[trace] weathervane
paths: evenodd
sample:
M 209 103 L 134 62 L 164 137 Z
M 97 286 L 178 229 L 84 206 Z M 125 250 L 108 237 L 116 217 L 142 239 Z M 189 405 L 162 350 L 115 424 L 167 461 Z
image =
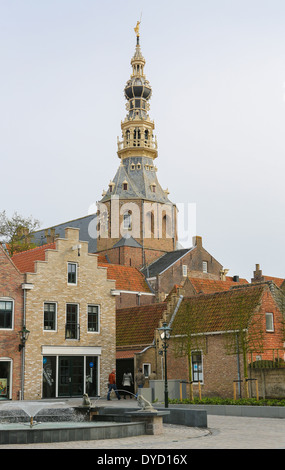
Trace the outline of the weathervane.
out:
M 134 29 L 135 32 L 137 37 L 139 37 L 140 33 L 139 35 L 139 29 L 140 21 L 137 21 L 137 24 L 135 28 Z
M 136 26 L 134 29 L 135 32 L 137 37 L 138 37 L 140 36 L 139 31 L 139 29 L 141 21 L 142 15 L 142 11 L 141 13 L 139 22 L 138 20 Z

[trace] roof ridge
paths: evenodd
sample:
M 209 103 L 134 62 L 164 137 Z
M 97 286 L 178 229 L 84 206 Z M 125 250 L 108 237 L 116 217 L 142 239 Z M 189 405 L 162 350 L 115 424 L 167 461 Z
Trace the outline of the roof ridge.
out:
M 205 293 L 203 292 L 198 294 L 194 294 L 190 296 L 185 296 L 184 298 L 185 300 L 190 299 L 206 298 L 210 297 L 225 296 L 233 293 L 240 292 L 242 289 L 249 291 L 251 287 L 251 289 L 256 289 L 265 290 L 263 289 L 267 286 L 259 284 L 254 285 L 250 284 L 246 284 L 234 287 L 232 287 L 228 290 L 209 293 Z M 266 283 L 261 283 L 264 284 L 268 284 Z M 270 282 L 272 281 L 268 281 L 268 283 Z

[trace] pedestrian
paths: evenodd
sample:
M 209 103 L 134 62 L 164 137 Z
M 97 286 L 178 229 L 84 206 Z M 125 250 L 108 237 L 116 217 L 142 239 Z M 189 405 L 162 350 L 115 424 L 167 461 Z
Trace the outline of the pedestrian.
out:
M 145 383 L 145 375 L 143 373 L 141 368 L 139 368 L 137 373 L 135 377 L 135 381 L 138 389 L 144 388 L 143 387 Z M 137 397 L 137 394 L 136 395 Z
M 116 386 L 116 382 L 115 369 L 113 369 L 111 373 L 109 375 L 108 392 L 107 396 L 107 400 L 110 400 L 110 394 L 112 390 L 114 390 L 119 401 L 121 398 Z
M 123 375 L 122 385 L 124 389 L 124 399 L 126 399 L 126 391 L 129 392 L 130 400 L 132 397 L 131 390 L 131 386 L 133 383 L 133 378 L 130 370 L 128 369 Z

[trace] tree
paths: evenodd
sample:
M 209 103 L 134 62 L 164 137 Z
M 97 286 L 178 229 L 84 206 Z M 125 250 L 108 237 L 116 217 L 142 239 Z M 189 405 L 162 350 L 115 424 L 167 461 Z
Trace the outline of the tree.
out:
M 36 246 L 31 240 L 32 238 L 32 232 L 39 228 L 40 222 L 36 219 L 31 216 L 27 218 L 24 217 L 15 212 L 11 218 L 8 218 L 5 210 L 0 213 L 0 242 L 5 243 L 11 257 L 13 254 L 30 249 Z

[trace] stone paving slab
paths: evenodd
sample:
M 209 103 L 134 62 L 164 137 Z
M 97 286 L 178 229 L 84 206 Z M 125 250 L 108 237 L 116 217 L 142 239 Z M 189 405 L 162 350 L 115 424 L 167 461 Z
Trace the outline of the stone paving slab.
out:
M 110 449 L 285 449 L 285 420 L 280 419 L 254 418 L 215 416 L 213 415 L 208 417 L 208 429 L 194 428 L 175 425 L 164 425 L 164 431 L 162 435 L 154 436 L 140 436 L 128 438 L 73 442 L 45 444 L 13 445 L 6 445 L 0 446 L 0 450 L 5 449 L 100 449 L 106 450 Z
M 13 445 L 4 445 L 0 446 L 0 450 L 5 449 L 96 449 L 179 449 L 285 449 L 285 419 L 230 416 L 208 415 L 208 428 L 197 428 L 168 424 L 163 424 L 163 434 L 156 436 L 149 436 L 145 435 L 128 438 L 59 443 L 43 444 Z M 101 400 L 97 402 L 100 406 L 131 407 L 135 409 L 139 408 L 135 400 L 113 400 L 113 401 Z M 66 402 L 67 406 L 77 406 L 81 404 L 82 400 L 76 399 L 77 400 L 68 399 Z

